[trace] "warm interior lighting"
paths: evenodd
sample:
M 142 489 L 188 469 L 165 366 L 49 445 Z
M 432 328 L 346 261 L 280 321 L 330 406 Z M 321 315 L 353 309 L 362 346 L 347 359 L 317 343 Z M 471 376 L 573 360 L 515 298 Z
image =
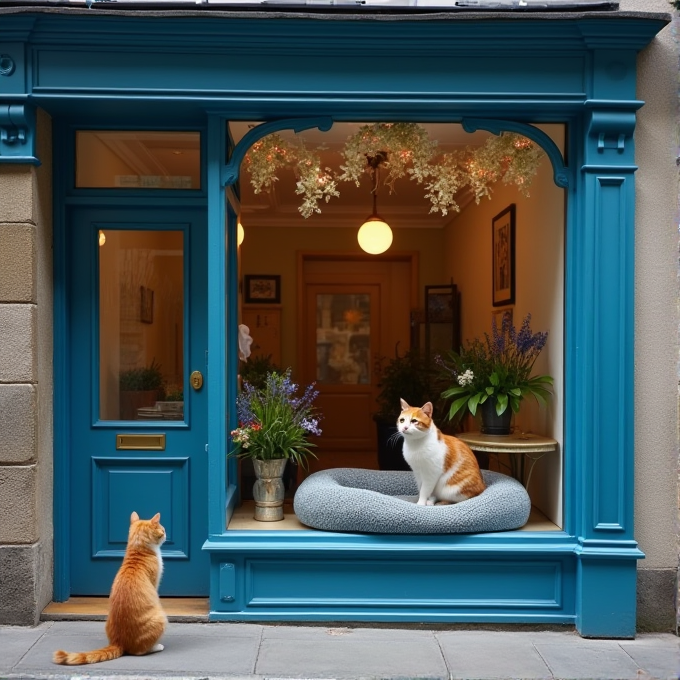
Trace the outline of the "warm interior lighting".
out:
M 106 237 L 104 232 L 100 229 L 98 236 L 98 243 L 100 247 L 104 245 L 106 241 Z
M 237 224 L 237 245 L 239 246 L 243 243 L 245 235 L 243 226 L 242 226 L 240 219 Z
M 377 196 L 379 176 L 379 168 L 380 164 L 387 160 L 387 152 L 379 152 L 374 156 L 368 157 L 367 161 L 372 170 L 373 178 L 374 182 L 372 191 L 373 195 L 373 211 L 360 228 L 358 234 L 358 241 L 361 248 L 366 252 L 370 254 L 379 254 L 385 252 L 391 245 L 393 238 L 392 232 L 389 226 L 377 213 Z
M 374 214 L 369 217 L 360 228 L 358 234 L 358 241 L 361 248 L 366 252 L 370 254 L 379 254 L 385 252 L 391 245 L 393 238 L 391 229 L 387 223 L 381 218 Z

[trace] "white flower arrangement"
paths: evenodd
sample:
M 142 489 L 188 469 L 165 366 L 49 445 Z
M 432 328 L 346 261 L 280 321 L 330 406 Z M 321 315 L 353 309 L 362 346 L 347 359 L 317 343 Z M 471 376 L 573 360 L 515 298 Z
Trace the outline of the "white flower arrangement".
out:
M 245 156 L 245 164 L 255 193 L 271 189 L 280 169 L 289 166 L 293 168 L 297 181 L 296 192 L 304 198 L 298 209 L 305 218 L 321 211 L 319 203 L 340 195 L 337 186 L 339 182 L 352 181 L 359 187 L 361 174 L 370 169 L 366 160 L 380 154 L 387 159 L 380 164 L 386 174 L 384 183 L 393 191 L 395 181 L 406 176 L 424 186 L 432 206 L 429 212 L 440 212 L 446 216 L 450 210 L 461 211 L 453 196 L 463 188 L 469 187 L 477 204 L 485 196 L 490 198 L 493 184 L 500 180 L 507 184 L 515 184 L 523 195 L 529 196 L 529 187 L 544 153 L 539 146 L 527 138 L 514 133 L 506 133 L 488 138 L 483 146 L 442 154 L 436 158 L 437 141 L 430 140 L 426 130 L 417 123 L 377 123 L 363 126 L 347 139 L 342 154 L 344 161 L 338 175 L 329 167 L 322 168 L 318 150 L 309 150 L 301 139 L 298 143 L 290 143 L 277 134 L 268 135 L 254 144 Z

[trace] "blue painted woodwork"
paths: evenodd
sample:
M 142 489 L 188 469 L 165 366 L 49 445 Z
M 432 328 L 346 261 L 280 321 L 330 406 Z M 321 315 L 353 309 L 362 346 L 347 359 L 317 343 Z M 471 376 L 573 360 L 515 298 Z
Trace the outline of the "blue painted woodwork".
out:
M 633 326 L 634 144 L 636 55 L 669 20 L 668 15 L 603 13 L 578 15 L 567 20 L 540 15 L 507 18 L 461 16 L 458 20 L 339 18 L 251 19 L 227 12 L 165 19 L 102 12 L 4 14 L 0 29 L 0 55 L 9 55 L 15 70 L 0 77 L 0 105 L 42 106 L 56 118 L 75 115 L 81 124 L 129 125 L 172 120 L 207 125 L 208 293 L 209 378 L 206 383 L 208 427 L 208 507 L 192 503 L 190 512 L 209 512 L 204 550 L 210 557 L 211 618 L 227 620 L 262 619 L 545 622 L 574 623 L 584 636 L 631 637 L 635 629 L 635 566 L 641 555 L 633 536 Z M 237 532 L 224 529 L 239 493 L 234 484 L 234 464 L 225 462 L 236 391 L 236 203 L 227 199 L 227 119 L 274 121 L 322 116 L 340 120 L 409 120 L 461 122 L 492 130 L 513 129 L 538 122 L 564 122 L 568 127 L 568 168 L 549 145 L 545 147 L 567 199 L 565 318 L 565 531 L 552 533 L 513 532 L 467 536 L 401 537 L 289 532 Z M 56 390 L 63 395 L 71 371 L 66 340 L 88 330 L 66 327 L 64 302 L 57 289 Z M 62 522 L 68 496 L 59 489 L 56 509 L 57 588 L 66 592 L 63 543 L 74 532 Z M 73 245 L 67 240 L 63 206 L 57 210 L 56 277 L 61 284 Z M 56 460 L 62 466 L 68 442 L 67 413 L 55 406 Z M 57 201 L 65 201 L 66 186 L 56 172 Z M 99 192 L 111 204 L 138 199 Z M 74 486 L 57 466 L 55 483 Z M 176 206 L 191 204 L 188 197 L 167 197 Z
M 68 381 L 70 386 L 70 408 L 68 428 L 71 494 L 69 500 L 70 551 L 69 592 L 75 595 L 107 595 L 126 548 L 130 512 L 135 511 L 147 519 L 158 512 L 169 537 L 162 550 L 166 563 L 160 593 L 167 595 L 206 595 L 208 590 L 208 558 L 200 548 L 207 533 L 207 508 L 204 502 L 208 489 L 206 393 L 190 389 L 187 375 L 196 368 L 205 373 L 207 321 L 205 303 L 207 279 L 205 275 L 206 237 L 205 212 L 194 209 L 162 209 L 151 207 L 133 209 L 74 208 L 68 211 L 69 275 L 67 300 L 70 336 Z M 105 421 L 99 419 L 98 307 L 97 236 L 99 229 L 183 230 L 184 234 L 185 335 L 184 340 L 184 421 Z M 117 451 L 115 442 L 117 433 L 159 433 L 166 433 L 165 451 Z

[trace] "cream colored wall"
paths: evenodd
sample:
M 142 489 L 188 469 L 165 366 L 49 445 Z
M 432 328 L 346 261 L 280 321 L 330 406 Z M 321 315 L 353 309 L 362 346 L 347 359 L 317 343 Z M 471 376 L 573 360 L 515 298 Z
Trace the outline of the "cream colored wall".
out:
M 635 314 L 635 536 L 646 557 L 639 565 L 640 570 L 669 570 L 669 579 L 678 567 L 678 194 L 678 177 L 675 159 L 678 154 L 678 53 L 673 34 L 680 26 L 676 15 L 675 27 L 668 25 L 638 57 L 637 97 L 647 103 L 638 112 L 636 132 L 636 162 L 639 167 L 636 177 Z M 621 0 L 620 9 L 627 10 L 670 12 L 673 7 L 664 0 Z
M 317 228 L 311 227 L 287 228 L 260 228 L 244 220 L 245 240 L 241 247 L 241 274 L 281 274 L 282 330 L 282 365 L 296 368 L 297 250 L 316 251 L 360 252 L 356 238 L 357 228 Z M 395 229 L 393 243 L 389 252 L 408 251 L 419 251 L 419 296 L 426 285 L 443 283 L 448 280 L 443 278 L 442 229 Z
M 539 408 L 533 399 L 524 400 L 514 425 L 525 431 L 537 432 L 555 438 L 560 444 L 557 454 L 547 454 L 537 463 L 532 475 L 529 491 L 533 501 L 555 524 L 562 525 L 563 484 L 561 443 L 563 439 L 563 354 L 564 242 L 565 202 L 564 191 L 554 184 L 551 165 L 546 156 L 542 161 L 539 171 L 530 188 L 530 197 L 524 197 L 513 186 L 495 185 L 491 200 L 483 199 L 478 206 L 473 201 L 447 226 L 445 241 L 445 277 L 451 277 L 461 290 L 462 326 L 462 341 L 490 333 L 492 312 L 491 227 L 493 217 L 513 202 L 516 206 L 516 292 L 513 310 L 513 322 L 518 329 L 526 314 L 531 313 L 531 327 L 534 332 L 549 330 L 548 342 L 535 364 L 535 373 L 552 375 L 554 379 L 554 395 L 547 408 Z M 564 135 L 562 125 L 541 126 L 561 148 Z

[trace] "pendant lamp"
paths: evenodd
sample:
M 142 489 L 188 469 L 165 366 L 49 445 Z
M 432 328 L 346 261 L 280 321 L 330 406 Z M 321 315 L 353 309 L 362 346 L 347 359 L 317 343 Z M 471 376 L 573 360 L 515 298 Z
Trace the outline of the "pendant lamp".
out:
M 388 224 L 377 214 L 377 197 L 378 189 L 379 167 L 387 158 L 387 152 L 378 152 L 376 155 L 368 158 L 368 164 L 372 169 L 374 183 L 372 191 L 373 195 L 373 212 L 362 225 L 358 232 L 358 241 L 361 248 L 366 252 L 370 254 L 379 254 L 385 252 L 391 245 L 393 238 L 392 232 Z

